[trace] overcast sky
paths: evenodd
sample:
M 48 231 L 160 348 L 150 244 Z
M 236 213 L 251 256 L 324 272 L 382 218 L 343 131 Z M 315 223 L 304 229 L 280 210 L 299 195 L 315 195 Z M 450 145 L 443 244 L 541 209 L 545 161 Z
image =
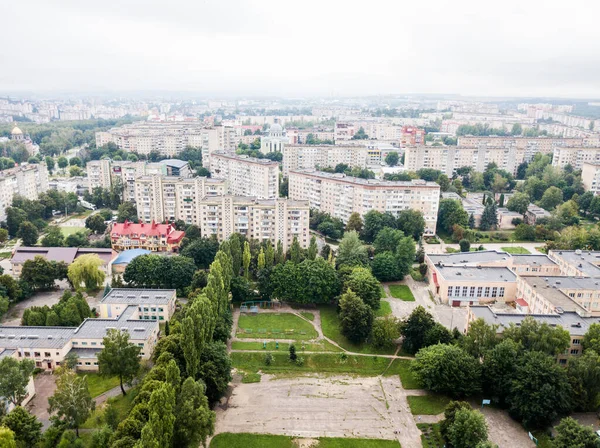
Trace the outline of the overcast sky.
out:
M 45 92 L 188 91 L 201 95 L 355 95 L 411 93 L 450 93 L 473 95 L 600 97 L 600 2 L 592 0 L 505 0 L 501 1 L 463 0 L 301 0 L 101 0 L 4 0 L 2 9 L 3 21 L 0 31 L 0 92 L 29 91 Z

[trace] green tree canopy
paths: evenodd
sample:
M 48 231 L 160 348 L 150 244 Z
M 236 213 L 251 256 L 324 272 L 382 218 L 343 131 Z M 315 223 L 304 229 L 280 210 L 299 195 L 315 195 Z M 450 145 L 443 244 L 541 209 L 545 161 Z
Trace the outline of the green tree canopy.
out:
M 23 400 L 27 395 L 27 386 L 33 372 L 35 366 L 33 360 L 28 359 L 24 359 L 20 361 L 11 357 L 3 357 L 0 361 L 0 395 L 9 401 L 15 406 L 19 406 Z
M 339 303 L 340 312 L 339 310 L 340 324 L 342 332 L 349 340 L 357 343 L 364 342 L 371 332 L 373 320 L 373 310 L 367 305 L 349 288 L 341 297 Z
M 140 367 L 140 360 L 139 356 L 141 349 L 136 345 L 128 341 L 130 336 L 128 332 L 114 329 L 109 329 L 106 336 L 103 339 L 103 348 L 97 356 L 100 374 L 107 376 L 118 375 L 122 394 L 126 395 L 123 383 L 125 382 L 130 384 L 137 374 Z

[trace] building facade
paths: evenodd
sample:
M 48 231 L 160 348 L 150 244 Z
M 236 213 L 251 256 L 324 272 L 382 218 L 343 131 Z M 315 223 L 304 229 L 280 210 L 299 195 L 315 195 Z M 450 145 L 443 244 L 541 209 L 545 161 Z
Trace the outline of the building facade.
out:
M 594 163 L 584 162 L 582 168 L 582 174 L 581 172 L 582 181 L 585 191 L 591 191 L 595 195 L 599 194 L 600 190 L 600 163 Z
M 362 216 L 371 210 L 390 213 L 397 216 L 400 211 L 412 209 L 421 212 L 425 220 L 425 235 L 435 235 L 440 192 L 440 188 L 437 183 L 420 180 L 413 180 L 409 182 L 397 182 L 378 180 L 369 180 L 350 177 L 343 174 L 334 174 L 312 170 L 289 171 L 289 199 L 309 201 L 310 207 L 327 213 L 346 222 L 354 211 Z
M 101 299 L 99 308 L 100 318 L 117 318 L 131 306 L 137 307 L 138 320 L 148 320 L 161 322 L 170 320 L 175 311 L 176 301 L 176 290 L 150 289 L 118 288 L 112 288 L 108 294 Z
M 345 145 L 286 145 L 283 154 L 283 175 L 287 176 L 290 171 L 323 168 L 327 167 L 332 168 L 339 164 L 346 164 L 351 167 L 357 166 L 363 168 L 368 167 L 369 155 L 369 151 L 365 146 Z
M 555 148 L 553 154 L 552 165 L 556 167 L 563 168 L 568 165 L 572 167 L 576 170 L 582 170 L 585 163 L 594 164 L 600 164 L 600 146 L 596 146 L 594 147 L 565 147 Z
M 31 200 L 37 200 L 39 193 L 48 191 L 49 187 L 48 180 L 48 171 L 45 164 L 24 164 L 17 167 L 1 171 L 0 174 L 0 221 L 6 221 L 6 209 L 12 205 L 13 197 L 19 195 Z
M 110 232 L 111 241 L 113 249 L 121 251 L 132 249 L 145 249 L 154 252 L 177 252 L 184 236 L 184 232 L 175 230 L 175 227 L 171 224 L 158 224 L 153 221 L 148 224 L 125 221 L 124 223 L 118 223 L 114 224 Z
M 279 123 L 276 122 L 272 125 L 271 125 L 266 136 L 261 137 L 261 152 L 265 153 L 276 152 L 282 152 L 289 141 L 286 131 Z
M 268 159 L 260 159 L 243 155 L 230 154 L 223 152 L 214 152 L 211 157 L 210 164 L 210 170 L 212 178 L 226 180 L 227 193 L 237 196 L 254 196 L 260 199 L 273 199 L 279 197 L 279 163 Z

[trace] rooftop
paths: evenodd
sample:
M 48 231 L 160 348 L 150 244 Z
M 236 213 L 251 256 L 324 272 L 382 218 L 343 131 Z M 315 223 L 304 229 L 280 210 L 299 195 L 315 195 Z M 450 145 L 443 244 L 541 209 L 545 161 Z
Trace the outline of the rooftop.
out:
M 448 254 L 428 254 L 427 256 L 436 266 L 440 261 L 444 266 L 451 265 L 476 265 L 482 263 L 488 263 L 490 262 L 506 260 L 510 258 L 510 254 L 504 252 L 489 250 L 485 251 L 463 252 Z
M 550 259 L 547 255 L 527 254 L 519 255 L 514 254 L 510 256 L 513 260 L 513 265 L 538 265 L 536 266 L 545 265 L 555 265 L 556 263 Z
M 516 282 L 516 275 L 507 267 L 455 266 L 445 266 L 443 267 L 438 267 L 437 272 L 445 279 L 449 281 L 457 281 L 466 282 L 470 281 L 485 282 L 491 282 L 495 283 L 502 282 Z
M 600 277 L 600 252 L 596 251 L 587 251 L 577 250 L 571 251 L 561 250 L 559 251 L 550 251 L 549 253 L 550 257 L 562 260 L 571 266 L 575 267 L 585 275 L 591 277 Z
M 72 338 L 76 329 L 75 327 L 37 327 L 15 326 L 0 326 L 0 347 L 6 349 L 48 348 L 49 349 L 62 349 Z
M 404 188 L 415 187 L 427 187 L 439 189 L 439 184 L 432 182 L 428 182 L 420 179 L 416 179 L 409 181 L 389 181 L 378 179 L 365 179 L 348 176 L 342 173 L 330 173 L 311 169 L 292 170 L 290 173 L 312 176 L 322 178 L 326 178 L 338 181 L 357 185 L 383 187 L 400 187 Z
M 182 168 L 189 164 L 189 162 L 178 159 L 165 159 L 159 162 L 159 163 L 174 167 L 181 168 Z
M 140 305 L 147 304 L 152 305 L 163 304 L 167 304 L 171 298 L 174 298 L 176 294 L 176 290 L 160 289 L 147 289 L 113 288 L 101 301 L 101 303 L 113 303 L 133 305 Z
M 126 250 L 120 253 L 113 262 L 113 265 L 117 264 L 126 264 L 130 262 L 135 258 L 141 255 L 151 254 L 152 252 L 148 250 L 144 249 L 129 249 L 131 250 Z
M 150 335 L 158 326 L 158 321 L 131 319 L 132 316 L 137 313 L 137 306 L 129 306 L 117 319 L 87 318 L 73 333 L 72 339 L 101 339 L 105 337 L 109 329 L 117 329 L 129 332 L 130 336 L 130 340 L 146 340 Z
M 596 317 L 583 317 L 574 312 L 565 312 L 561 314 L 532 314 L 528 315 L 522 314 L 494 313 L 488 306 L 471 306 L 469 311 L 477 318 L 483 318 L 489 324 L 499 325 L 497 332 L 501 333 L 512 324 L 519 325 L 527 317 L 533 317 L 537 322 L 546 323 L 552 326 L 561 326 L 573 336 L 584 336 L 592 323 L 600 323 L 600 318 Z
M 264 158 L 262 159 L 245 155 L 227 153 L 223 151 L 215 151 L 211 153 L 211 158 L 217 156 L 215 157 L 220 157 L 235 160 L 252 163 L 258 164 L 262 165 L 279 166 L 279 162 Z
M 11 263 L 23 263 L 28 260 L 32 260 L 37 256 L 42 256 L 50 261 L 63 262 L 70 264 L 78 257 L 87 254 L 96 254 L 101 258 L 104 264 L 110 263 L 115 253 L 112 249 L 104 248 L 83 248 L 61 247 L 18 247 L 14 249 Z
M 570 280 L 575 280 L 568 277 L 548 277 L 526 276 L 521 277 L 523 282 L 530 286 L 535 293 L 541 296 L 555 307 L 559 308 L 565 311 L 572 311 L 584 315 L 588 313 L 584 308 L 562 291 L 564 289 L 593 289 L 598 288 L 598 280 L 594 283 L 594 279 L 583 279 L 592 281 L 587 288 L 581 288 L 581 286 L 577 286 Z
M 112 238 L 125 235 L 135 238 L 148 237 L 148 236 L 157 237 L 167 237 L 169 242 L 173 241 L 177 241 L 183 238 L 185 232 L 175 230 L 175 227 L 171 224 L 158 224 L 153 221 L 149 224 L 141 223 L 134 223 L 127 221 L 123 223 L 118 223 L 114 224 L 111 233 Z

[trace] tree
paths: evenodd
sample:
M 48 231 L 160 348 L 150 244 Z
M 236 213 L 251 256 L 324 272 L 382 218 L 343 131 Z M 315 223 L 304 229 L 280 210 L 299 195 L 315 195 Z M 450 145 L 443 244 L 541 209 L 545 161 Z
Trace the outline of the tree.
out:
M 13 431 L 3 426 L 0 426 L 0 446 L 3 448 L 17 448 L 17 444 L 16 444 Z
M 397 247 L 395 256 L 398 267 L 398 271 L 401 277 L 403 277 L 409 273 L 413 263 L 415 262 L 416 249 L 414 240 L 410 237 L 403 237 L 400 241 Z
M 19 208 L 13 207 L 9 207 L 6 209 L 7 223 L 7 229 L 10 236 L 13 237 L 17 236 L 19 229 L 20 225 L 27 220 L 28 217 L 26 212 Z
M 109 425 L 103 425 L 101 428 L 97 429 L 92 432 L 89 448 L 109 448 L 111 439 L 114 429 Z M 106 410 L 113 408 L 112 406 L 108 406 Z M 106 411 L 105 413 L 105 420 L 106 418 Z
M 393 228 L 396 227 L 396 219 L 389 213 L 382 213 L 375 210 L 371 210 L 364 215 L 364 225 L 361 236 L 364 240 L 369 243 L 373 242 L 380 230 L 385 227 L 389 227 Z
M 381 296 L 380 283 L 375 278 L 368 268 L 357 267 L 352 269 L 351 273 L 345 282 L 344 287 L 345 290 L 351 290 L 366 304 L 374 310 L 380 309 L 380 294 Z
M 388 153 L 386 157 L 385 158 L 385 163 L 389 166 L 395 166 L 398 164 L 399 160 L 399 156 L 397 152 L 393 151 L 389 153 Z
M 471 245 L 469 241 L 465 239 L 461 239 L 459 242 L 460 250 L 462 252 L 470 252 L 470 249 Z
M 31 378 L 35 365 L 33 360 L 27 359 L 20 361 L 11 357 L 5 357 L 0 360 L 0 395 L 9 401 L 15 406 L 19 406 L 23 400 L 27 395 L 27 386 Z
M 371 332 L 373 321 L 373 310 L 367 305 L 349 288 L 341 297 L 339 303 L 340 310 L 339 312 L 341 331 L 349 340 L 357 343 L 364 342 Z
M 396 221 L 397 228 L 403 232 L 407 236 L 411 236 L 414 240 L 419 240 L 424 232 L 425 226 L 425 222 L 422 212 L 415 210 L 401 210 Z
M 530 316 L 526 316 L 518 327 L 512 324 L 503 333 L 503 339 L 511 339 L 522 345 L 523 349 L 533 351 L 538 351 L 553 356 L 563 353 L 570 345 L 570 337 L 569 332 L 561 327 L 552 327 L 546 323 L 541 323 Z
M 291 262 L 297 264 L 301 262 L 302 260 L 302 251 L 299 243 L 297 238 L 295 236 L 289 251 L 289 258 Z
M 568 414 L 572 408 L 571 387 L 565 370 L 559 366 L 553 358 L 541 352 L 529 352 L 516 367 L 513 376 L 511 390 L 507 400 L 510 414 L 515 418 L 521 420 L 526 427 L 543 427 L 560 416 Z
M 39 440 L 41 439 L 41 433 L 42 423 L 33 415 L 21 406 L 17 406 L 3 419 L 2 424 L 14 432 L 15 439 L 19 445 L 28 448 L 34 448 Z
M 598 448 L 599 444 L 598 436 L 594 431 L 593 427 L 589 426 L 584 426 L 571 417 L 567 417 L 562 419 L 555 429 L 557 431 L 553 443 L 554 448 Z
M 356 212 L 353 212 L 350 216 L 346 225 L 345 230 L 348 231 L 354 231 L 358 233 L 362 231 L 363 226 L 363 222 L 360 214 Z
M 337 276 L 333 267 L 327 261 L 322 258 L 318 258 L 314 260 L 306 260 L 299 264 L 295 264 L 289 261 L 284 264 L 275 267 L 270 278 L 271 286 L 276 297 L 289 302 L 306 303 L 329 303 L 334 296 L 339 292 L 339 286 Z
M 265 268 L 265 256 L 264 249 L 261 245 L 260 251 L 257 258 L 257 268 L 259 271 Z
M 514 123 L 511 130 L 511 135 L 515 136 L 517 135 L 521 135 L 523 131 L 522 125 L 519 123 Z
M 411 365 L 411 369 L 419 383 L 426 389 L 434 392 L 446 394 L 457 397 L 462 397 L 478 393 L 480 389 L 481 366 L 478 361 L 459 347 L 453 345 L 437 344 L 421 349 L 416 355 L 415 360 Z
M 95 401 L 91 398 L 88 387 L 86 376 L 78 376 L 74 371 L 67 369 L 61 369 L 56 380 L 57 387 L 53 396 L 49 397 L 49 413 L 56 412 L 57 418 L 76 430 L 77 436 L 79 435 L 79 427 L 89 416 L 94 409 L 95 405 Z
M 307 259 L 311 260 L 315 260 L 316 258 L 318 253 L 318 249 L 316 241 L 316 237 L 313 235 L 311 238 L 309 246 L 307 252 Z
M 201 355 L 206 345 L 211 341 L 216 323 L 216 312 L 217 306 L 214 306 L 205 294 L 196 297 L 188 308 L 185 317 L 182 321 L 182 332 L 183 338 L 181 343 L 186 363 L 186 370 L 189 376 L 195 378 L 197 374 Z
M 496 228 L 498 224 L 497 209 L 496 203 L 492 202 L 493 203 L 488 203 L 485 207 L 481 217 L 480 225 L 480 229 L 484 231 L 488 230 L 492 230 Z
M 511 339 L 504 339 L 495 346 L 487 351 L 483 359 L 482 372 L 482 386 L 485 393 L 495 402 L 503 406 L 510 392 L 514 369 L 519 357 L 520 346 Z M 479 348 L 475 348 L 471 342 L 466 342 L 465 346 L 474 352 L 479 351 Z M 480 345 L 485 346 L 485 344 Z
M 89 244 L 88 238 L 86 233 L 82 231 L 68 235 L 65 241 L 65 246 L 70 247 L 81 247 L 88 246 Z
M 104 233 L 107 227 L 104 220 L 103 216 L 99 214 L 95 214 L 88 217 L 85 222 L 85 227 L 90 229 L 95 233 Z
M 103 339 L 103 348 L 98 355 L 98 361 L 100 374 L 106 376 L 118 376 L 121 390 L 124 397 L 126 394 L 123 384 L 124 382 L 129 383 L 133 380 L 139 371 L 140 363 L 139 354 L 141 350 L 138 346 L 128 341 L 130 336 L 128 332 L 114 329 L 109 329 L 106 336 Z
M 455 414 L 454 422 L 450 427 L 448 433 L 448 439 L 454 448 L 470 448 L 475 447 L 478 443 L 487 441 L 487 426 L 485 418 L 482 413 L 476 410 L 460 409 Z
M 208 344 L 203 351 L 200 360 L 199 377 L 206 385 L 206 395 L 210 403 L 216 403 L 227 391 L 228 385 L 231 380 L 231 360 L 228 354 L 226 345 L 222 342 L 213 342 Z
M 83 283 L 88 290 L 96 290 L 104 282 L 106 275 L 101 268 L 104 263 L 97 254 L 86 254 L 76 258 L 69 266 L 68 271 L 68 277 L 72 284 L 77 288 Z
M 62 156 L 60 156 L 57 161 L 59 168 L 63 169 L 67 167 L 68 165 L 68 161 L 66 157 Z
M 376 253 L 388 251 L 395 253 L 398 246 L 401 240 L 405 235 L 399 230 L 388 227 L 384 227 L 377 235 L 373 244 L 375 248 Z
M 84 172 L 80 167 L 76 166 L 70 166 L 69 171 L 69 176 L 72 177 L 79 177 L 84 175 Z
M 399 322 L 397 318 L 387 315 L 382 318 L 378 318 L 374 320 L 371 333 L 371 340 L 374 346 L 379 347 L 391 347 L 394 345 L 394 341 L 400 337 Z
M 477 358 L 481 358 L 499 342 L 496 333 L 498 326 L 487 324 L 484 319 L 480 318 L 470 323 L 467 334 L 461 339 L 461 347 L 468 353 Z
M 250 246 L 247 240 L 244 242 L 243 259 L 243 264 L 244 274 L 247 279 L 249 279 L 249 269 L 251 258 Z
M 122 223 L 126 221 L 130 221 L 137 222 L 137 208 L 133 203 L 126 201 L 119 205 L 117 211 L 117 222 Z
M 440 432 L 442 436 L 447 441 L 449 437 L 449 431 L 455 420 L 456 414 L 459 410 L 471 410 L 472 408 L 468 402 L 464 401 L 453 401 L 455 400 L 449 402 L 444 411 L 444 419 L 440 423 Z
M 9 235 L 8 230 L 3 228 L 0 228 L 0 244 L 4 245 L 8 239 Z
M 208 400 L 204 392 L 204 385 L 188 377 L 183 383 L 178 398 L 175 414 L 176 415 L 174 441 L 173 446 L 182 447 L 197 447 L 200 443 L 206 447 L 206 439 L 214 433 L 215 417 L 215 412 L 211 411 L 208 404 Z
M 24 246 L 34 246 L 37 242 L 39 237 L 39 233 L 37 227 L 32 223 L 28 221 L 25 221 L 20 224 L 17 234 L 17 237 L 21 238 Z
M 425 344 L 426 334 L 435 324 L 433 317 L 430 313 L 426 311 L 424 307 L 419 306 L 402 322 L 401 329 L 401 333 L 404 338 L 402 347 L 407 353 L 414 354 L 418 352 Z
M 451 199 L 442 199 L 439 206 L 438 219 L 437 224 L 440 229 L 446 231 L 449 235 L 453 230 L 453 225 L 458 224 L 465 228 L 468 224 L 468 214 L 464 209 L 460 201 Z
M 600 354 L 600 324 L 596 323 L 592 323 L 585 334 L 582 341 L 582 345 L 584 352 L 588 350 L 592 350 Z
M 50 226 L 46 228 L 46 233 L 41 241 L 42 246 L 47 247 L 60 247 L 64 245 L 64 236 L 60 228 L 56 226 Z
M 374 275 L 378 280 L 383 282 L 399 280 L 402 276 L 398 268 L 398 264 L 393 253 L 388 251 L 381 253 L 375 255 L 372 265 L 372 271 Z
M 290 344 L 289 349 L 289 360 L 293 362 L 295 362 L 297 359 L 296 349 L 294 344 Z
M 475 227 L 475 220 L 474 215 L 472 212 L 469 216 L 468 225 L 469 229 L 474 229 Z
M 449 179 L 447 175 L 446 174 L 442 174 L 437 178 L 436 182 L 440 185 L 440 189 L 443 193 L 444 192 L 449 190 L 451 184 Z
M 546 210 L 551 211 L 563 202 L 563 194 L 562 190 L 554 186 L 550 186 L 543 194 L 539 202 L 539 206 Z
M 69 165 L 72 166 L 74 166 L 83 167 L 83 163 L 81 159 L 78 157 L 72 157 L 69 161 Z
M 148 421 L 141 431 L 141 446 L 151 448 L 171 447 L 172 442 L 175 422 L 176 418 L 174 414 L 175 408 L 175 392 L 170 384 L 164 383 L 152 392 L 148 406 Z
M 200 238 L 187 245 L 181 252 L 181 256 L 193 259 L 197 269 L 207 269 L 213 261 L 219 248 L 219 244 L 216 238 L 213 237 L 209 238 Z M 240 272 L 238 271 L 236 271 L 236 275 Z M 241 257 L 240 259 L 240 265 L 241 263 Z
M 523 223 L 517 225 L 513 234 L 515 239 L 520 240 L 534 241 L 536 238 L 536 232 L 535 227 Z
M 573 403 L 576 410 L 583 411 L 595 411 L 600 391 L 600 356 L 593 350 L 585 350 L 582 356 L 574 357 L 569 360 L 567 371 L 570 383 L 573 390 Z
M 336 261 L 338 266 L 342 265 L 351 266 L 366 266 L 368 263 L 368 257 L 366 248 L 360 240 L 358 233 L 354 231 L 350 231 L 345 233 L 339 245 L 337 255 L 337 259 Z

